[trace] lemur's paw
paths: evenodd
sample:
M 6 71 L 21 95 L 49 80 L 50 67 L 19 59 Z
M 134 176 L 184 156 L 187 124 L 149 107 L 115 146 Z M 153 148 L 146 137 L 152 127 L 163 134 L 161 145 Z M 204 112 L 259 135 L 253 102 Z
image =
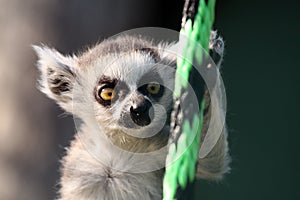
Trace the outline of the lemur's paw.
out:
M 211 31 L 210 39 L 209 43 L 210 55 L 217 66 L 220 67 L 221 64 L 223 59 L 224 51 L 224 42 L 222 37 L 217 34 L 217 31 Z

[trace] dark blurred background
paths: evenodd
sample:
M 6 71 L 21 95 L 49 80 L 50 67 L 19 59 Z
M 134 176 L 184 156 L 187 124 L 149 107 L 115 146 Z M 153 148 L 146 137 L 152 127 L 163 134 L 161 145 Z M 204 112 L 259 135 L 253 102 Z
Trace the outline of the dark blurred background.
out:
M 162 27 L 176 30 L 180 29 L 183 0 L 170 1 L 154 0 L 91 0 L 87 1 L 75 0 L 0 0 L 0 168 L 0 200 L 49 200 L 54 198 L 57 188 L 59 160 L 64 154 L 64 147 L 68 146 L 75 130 L 72 117 L 65 116 L 55 103 L 47 98 L 36 89 L 37 70 L 35 66 L 36 58 L 30 45 L 44 43 L 54 47 L 64 53 L 77 52 L 94 43 L 122 31 L 134 28 L 149 26 Z M 225 199 L 261 200 L 300 199 L 299 188 L 299 163 L 298 148 L 300 137 L 299 125 L 300 73 L 299 52 L 300 45 L 299 36 L 299 3 L 290 1 L 248 1 L 229 0 L 225 1 L 217 1 L 215 27 L 226 40 L 226 54 L 222 71 L 227 92 L 228 110 L 227 120 L 230 131 L 229 141 L 233 160 L 231 173 L 220 183 L 209 182 L 201 180 L 197 182 L 196 199 L 210 200 Z

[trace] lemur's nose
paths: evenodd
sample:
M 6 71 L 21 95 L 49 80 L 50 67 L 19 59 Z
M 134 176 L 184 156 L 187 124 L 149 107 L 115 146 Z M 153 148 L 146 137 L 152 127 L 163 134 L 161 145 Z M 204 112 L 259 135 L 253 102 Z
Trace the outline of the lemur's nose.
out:
M 150 105 L 151 107 L 151 103 L 147 100 L 144 101 L 139 104 L 135 104 L 131 107 L 132 111 L 133 112 L 137 114 L 146 112 L 147 110 L 147 108 L 148 110 Z
M 140 126 L 145 126 L 150 124 L 151 122 L 150 114 L 149 111 L 152 105 L 150 101 L 144 98 L 142 98 L 140 97 L 130 108 L 130 115 L 133 122 Z

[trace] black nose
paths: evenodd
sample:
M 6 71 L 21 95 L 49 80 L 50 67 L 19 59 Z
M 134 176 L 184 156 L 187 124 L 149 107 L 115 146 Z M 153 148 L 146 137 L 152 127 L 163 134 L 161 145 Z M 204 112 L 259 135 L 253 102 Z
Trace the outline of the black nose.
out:
M 130 114 L 131 118 L 135 124 L 136 124 L 140 126 L 145 126 L 150 124 L 151 122 L 151 120 L 150 115 L 154 115 L 153 114 L 149 112 L 151 107 L 152 106 L 150 101 L 146 99 L 143 98 L 143 100 L 137 102 L 133 105 L 130 108 Z

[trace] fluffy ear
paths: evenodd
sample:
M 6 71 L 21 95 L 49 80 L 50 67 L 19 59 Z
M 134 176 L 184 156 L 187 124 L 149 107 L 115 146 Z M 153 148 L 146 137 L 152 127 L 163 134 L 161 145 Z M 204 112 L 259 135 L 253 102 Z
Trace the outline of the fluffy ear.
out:
M 76 57 L 66 57 L 61 54 L 55 50 L 49 48 L 45 46 L 40 47 L 38 46 L 33 46 L 33 50 L 34 49 L 38 57 L 38 67 L 40 71 L 39 87 L 42 92 L 52 99 L 53 99 L 65 110 L 70 113 L 72 112 L 72 95 L 75 78 Z

